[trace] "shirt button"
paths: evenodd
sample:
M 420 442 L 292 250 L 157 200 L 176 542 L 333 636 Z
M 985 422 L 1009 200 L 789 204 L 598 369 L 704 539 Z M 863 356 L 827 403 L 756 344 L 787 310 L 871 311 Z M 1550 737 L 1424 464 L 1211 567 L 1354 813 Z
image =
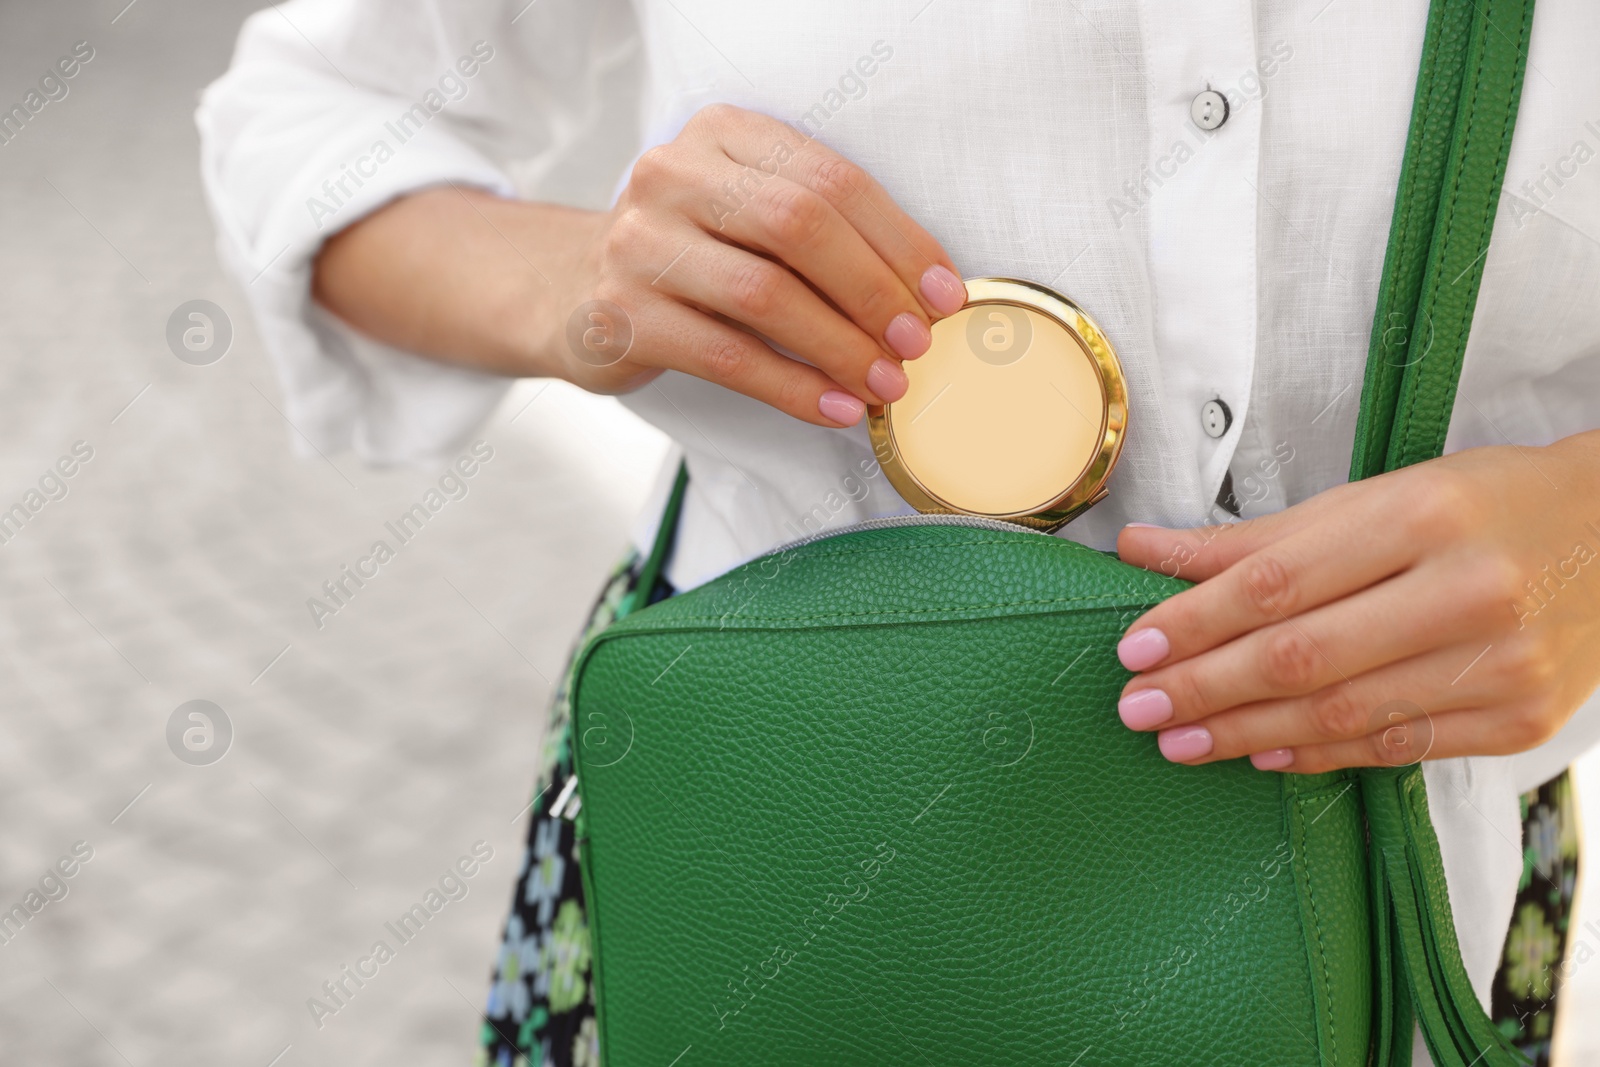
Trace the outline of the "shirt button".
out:
M 1219 399 L 1214 399 L 1204 404 L 1201 410 L 1202 425 L 1206 434 L 1211 438 L 1215 439 L 1223 437 L 1231 426 L 1232 418 L 1231 412 L 1227 405 Z
M 1215 130 L 1226 122 L 1229 115 L 1229 107 L 1226 97 L 1218 92 L 1208 89 L 1195 96 L 1191 103 L 1191 119 L 1201 129 L 1207 131 Z

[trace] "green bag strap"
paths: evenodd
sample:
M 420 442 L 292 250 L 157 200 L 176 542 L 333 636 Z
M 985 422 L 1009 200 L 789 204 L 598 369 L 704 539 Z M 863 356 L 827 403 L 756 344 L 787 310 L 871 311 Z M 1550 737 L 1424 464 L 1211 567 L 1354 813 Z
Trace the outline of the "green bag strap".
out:
M 620 619 L 638 609 L 647 606 L 675 541 L 679 517 L 688 480 L 687 464 L 681 461 L 650 552 L 641 566 L 637 582 L 619 604 L 615 618 Z
M 1440 848 L 1429 815 L 1426 786 L 1418 766 L 1363 771 L 1362 790 L 1370 839 L 1371 874 L 1378 901 L 1373 920 L 1379 924 L 1377 946 L 1388 949 L 1387 963 L 1394 968 L 1391 976 L 1379 976 L 1379 985 L 1389 987 L 1391 1002 L 1376 1021 L 1381 1043 L 1373 1062 L 1384 1067 L 1404 1067 L 1411 1062 L 1411 1023 L 1416 1019 L 1436 1067 L 1514 1067 L 1528 1062 L 1483 1011 L 1465 971 L 1451 913 Z M 1380 953 L 1376 965 L 1384 968 L 1387 958 Z
M 1520 97 L 1534 7 L 1532 0 L 1434 0 L 1430 9 L 1412 115 L 1374 319 L 1350 476 L 1353 481 L 1441 455 L 1505 172 Z
M 1353 481 L 1442 455 L 1505 171 L 1526 63 L 1535 0 L 1434 0 L 1430 8 L 1413 110 L 1374 320 L 1350 475 Z M 1368 825 L 1376 959 L 1374 1065 L 1404 1067 L 1411 1063 L 1413 1019 L 1419 1024 L 1436 1067 L 1509 1067 L 1527 1062 L 1482 1010 L 1466 974 L 1456 936 L 1439 846 L 1429 815 L 1425 783 L 1420 765 L 1362 771 L 1362 792 Z

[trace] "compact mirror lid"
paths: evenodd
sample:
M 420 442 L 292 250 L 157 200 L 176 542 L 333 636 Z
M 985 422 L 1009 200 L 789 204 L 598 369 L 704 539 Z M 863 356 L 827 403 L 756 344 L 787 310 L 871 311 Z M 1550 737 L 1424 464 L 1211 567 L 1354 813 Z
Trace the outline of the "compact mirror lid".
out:
M 1127 391 L 1119 361 L 1102 331 L 1075 303 L 1043 286 L 1003 277 L 967 280 L 968 302 L 956 313 L 934 324 L 929 352 L 903 364 L 910 387 L 900 400 L 869 410 L 869 432 L 880 463 L 898 492 L 921 512 L 987 516 L 1045 530 L 1060 525 L 1100 499 L 1120 451 L 1127 424 Z

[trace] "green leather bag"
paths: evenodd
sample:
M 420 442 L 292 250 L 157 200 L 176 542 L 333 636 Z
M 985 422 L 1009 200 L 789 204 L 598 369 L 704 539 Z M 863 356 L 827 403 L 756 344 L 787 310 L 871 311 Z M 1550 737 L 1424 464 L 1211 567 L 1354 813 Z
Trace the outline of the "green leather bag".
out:
M 1423 779 L 1417 766 L 1302 776 L 1257 772 L 1243 760 L 1192 768 L 1165 762 L 1151 737 L 1124 729 L 1113 709 L 1127 677 L 1114 648 L 1129 622 L 1187 585 L 1074 543 L 987 520 L 921 516 L 881 521 L 785 547 L 701 587 L 625 616 L 590 642 L 573 668 L 581 862 L 595 952 L 594 992 L 604 1061 L 610 1067 L 849 1064 L 1259 1065 L 1321 1067 L 1409 1064 L 1415 1018 L 1439 1067 L 1493 1067 L 1522 1061 L 1479 1007 L 1461 963 Z M 1509 147 L 1533 10 L 1530 0 L 1434 0 L 1366 372 L 1352 478 L 1423 460 L 1441 451 Z M 682 475 L 640 588 L 649 590 L 671 540 Z

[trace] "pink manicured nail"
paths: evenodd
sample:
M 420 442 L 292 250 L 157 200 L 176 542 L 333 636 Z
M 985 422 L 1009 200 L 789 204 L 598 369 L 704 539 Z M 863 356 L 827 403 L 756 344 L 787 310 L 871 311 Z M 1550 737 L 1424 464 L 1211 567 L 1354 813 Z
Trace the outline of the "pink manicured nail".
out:
M 1121 719 L 1128 728 L 1135 730 L 1148 730 L 1172 719 L 1174 708 L 1170 699 L 1161 689 L 1141 689 L 1123 696 L 1118 702 L 1118 712 Z
M 919 285 L 920 291 L 925 300 L 942 315 L 949 315 L 960 309 L 966 301 L 967 293 L 963 282 L 953 272 L 941 265 L 935 265 L 928 268 L 921 277 Z
M 1207 729 L 1202 726 L 1193 725 L 1166 730 L 1158 735 L 1158 745 L 1164 757 L 1173 762 L 1183 762 L 1202 757 L 1210 753 L 1213 748 L 1213 738 Z
M 893 402 L 905 395 L 909 386 L 908 378 L 899 364 L 889 358 L 878 358 L 869 368 L 866 377 L 866 384 L 874 393 L 886 402 Z
M 1293 750 L 1284 748 L 1254 754 L 1250 756 L 1250 761 L 1256 769 L 1264 771 L 1272 771 L 1281 770 L 1290 766 L 1294 761 Z
M 891 350 L 903 359 L 914 359 L 926 352 L 931 343 L 931 335 L 928 326 L 918 317 L 908 312 L 903 312 L 894 318 L 885 331 L 884 338 Z
M 861 400 L 850 394 L 837 390 L 829 390 L 820 397 L 818 406 L 821 414 L 828 419 L 845 426 L 852 426 L 859 422 L 865 413 L 865 405 Z
M 1125 524 L 1125 528 L 1137 528 L 1166 529 L 1156 524 L 1142 522 L 1130 522 Z
M 1169 642 L 1164 632 L 1154 628 L 1144 628 L 1128 634 L 1118 643 L 1117 650 L 1119 659 L 1125 668 L 1131 671 L 1144 671 L 1165 659 L 1171 650 Z

